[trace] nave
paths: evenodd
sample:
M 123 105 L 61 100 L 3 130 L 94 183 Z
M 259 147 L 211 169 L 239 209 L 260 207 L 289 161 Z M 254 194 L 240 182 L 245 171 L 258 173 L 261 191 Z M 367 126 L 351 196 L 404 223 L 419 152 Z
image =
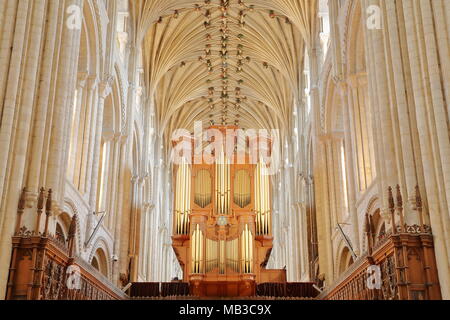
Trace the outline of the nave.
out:
M 248 299 L 389 300 L 450 300 L 450 0 L 0 0 L 0 259 L 0 300 Z

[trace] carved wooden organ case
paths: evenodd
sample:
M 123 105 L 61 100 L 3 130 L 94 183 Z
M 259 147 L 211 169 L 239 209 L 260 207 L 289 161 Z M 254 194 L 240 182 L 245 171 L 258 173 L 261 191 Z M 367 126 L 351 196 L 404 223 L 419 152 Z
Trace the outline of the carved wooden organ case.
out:
M 178 165 L 174 165 L 174 188 L 173 247 L 184 273 L 183 280 L 191 284 L 191 293 L 200 296 L 248 296 L 254 294 L 256 283 L 260 282 L 272 248 L 272 223 L 270 183 L 267 166 L 261 161 L 250 161 L 249 153 L 245 154 L 245 161 L 238 161 L 236 152 L 227 155 L 222 148 L 210 165 L 204 162 L 183 160 Z M 231 127 L 216 127 L 216 129 L 223 131 Z

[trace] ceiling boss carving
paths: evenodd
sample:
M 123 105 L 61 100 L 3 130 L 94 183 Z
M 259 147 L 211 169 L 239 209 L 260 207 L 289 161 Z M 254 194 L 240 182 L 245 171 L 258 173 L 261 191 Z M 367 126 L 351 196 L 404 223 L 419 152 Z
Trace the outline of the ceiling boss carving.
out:
M 130 2 L 136 23 L 136 41 L 143 41 L 143 54 L 146 88 L 157 109 L 157 117 L 161 128 L 160 132 L 169 133 L 178 128 L 192 128 L 194 121 L 203 120 L 204 125 L 237 125 L 243 128 L 275 128 L 285 130 L 292 128 L 291 119 L 294 102 L 300 93 L 305 48 L 309 45 L 310 34 L 315 24 L 316 1 L 281 0 L 269 1 L 255 0 L 249 1 L 237 0 L 172 1 L 166 0 L 141 0 Z

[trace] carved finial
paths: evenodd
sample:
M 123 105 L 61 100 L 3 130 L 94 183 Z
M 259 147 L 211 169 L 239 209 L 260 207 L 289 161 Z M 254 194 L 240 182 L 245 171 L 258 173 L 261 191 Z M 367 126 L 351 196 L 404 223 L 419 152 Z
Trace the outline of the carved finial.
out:
M 72 219 L 71 223 L 69 227 L 68 238 L 74 238 L 76 233 L 77 217 L 77 215 L 75 214 Z
M 397 206 L 398 208 L 402 208 L 403 206 L 403 201 L 401 191 L 401 189 L 399 185 L 397 185 L 396 188 L 396 194 Z
M 51 214 L 52 206 L 52 190 L 51 188 L 48 192 L 48 195 L 46 205 L 46 213 L 47 215 Z
M 45 189 L 43 188 L 41 188 L 39 193 L 37 207 L 38 210 L 42 210 L 44 206 L 44 195 Z
M 18 210 L 22 212 L 24 211 L 25 207 L 25 195 L 27 191 L 27 189 L 25 188 L 23 188 L 21 195 L 19 199 Z
M 420 191 L 420 189 L 418 185 L 415 187 L 416 199 L 416 207 L 417 209 L 421 209 L 422 207 L 422 201 Z
M 366 233 L 370 233 L 371 229 L 370 231 L 370 226 L 369 217 L 367 213 L 366 212 L 365 219 L 365 231 Z
M 389 207 L 392 211 L 395 207 L 393 195 L 392 187 L 389 187 L 388 190 L 388 197 Z

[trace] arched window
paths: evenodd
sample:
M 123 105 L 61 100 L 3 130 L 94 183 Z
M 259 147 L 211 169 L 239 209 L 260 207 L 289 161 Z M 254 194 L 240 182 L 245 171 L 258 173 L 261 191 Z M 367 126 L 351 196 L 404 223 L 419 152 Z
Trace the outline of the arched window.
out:
M 56 239 L 57 239 L 63 243 L 67 242 L 66 241 L 66 236 L 63 227 L 58 223 L 57 222 L 56 227 L 55 235 Z
M 100 271 L 100 268 L 99 263 L 96 257 L 93 257 L 91 264 L 97 271 Z
M 106 277 L 108 277 L 108 262 L 107 257 L 104 251 L 100 248 L 98 249 L 97 249 L 91 261 L 91 266 L 93 267 L 102 274 Z
M 353 257 L 348 247 L 345 247 L 342 252 L 339 264 L 339 275 L 345 272 L 354 262 Z

